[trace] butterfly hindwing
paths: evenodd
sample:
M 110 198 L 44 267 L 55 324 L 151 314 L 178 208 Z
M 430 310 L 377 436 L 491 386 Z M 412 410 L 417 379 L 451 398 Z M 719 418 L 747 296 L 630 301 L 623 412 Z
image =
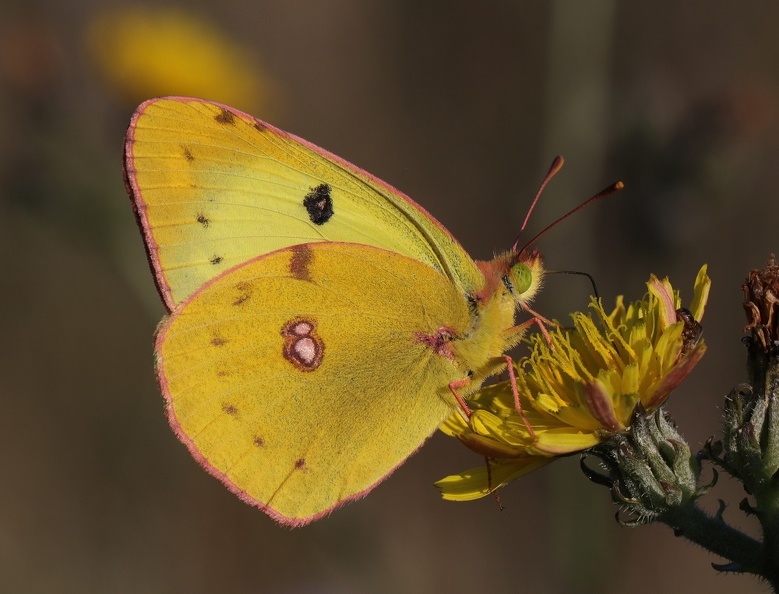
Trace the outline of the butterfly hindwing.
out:
M 308 523 L 340 504 L 364 494 L 409 456 L 454 409 L 447 385 L 465 372 L 435 351 L 423 337 L 433 335 L 444 325 L 453 333 L 466 333 L 472 323 L 467 301 L 445 276 L 415 259 L 365 245 L 326 242 L 297 245 L 259 257 L 216 277 L 183 302 L 161 326 L 157 340 L 158 375 L 167 401 L 170 421 L 176 432 L 200 462 L 243 499 L 257 505 L 281 522 L 296 525 Z

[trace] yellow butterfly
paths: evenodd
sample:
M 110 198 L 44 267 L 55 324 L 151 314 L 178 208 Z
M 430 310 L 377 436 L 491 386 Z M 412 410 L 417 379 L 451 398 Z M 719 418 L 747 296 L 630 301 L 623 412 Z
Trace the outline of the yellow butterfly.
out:
M 439 222 L 404 194 L 351 164 L 307 142 L 225 105 L 179 97 L 148 100 L 132 116 L 125 143 L 125 177 L 160 293 L 171 314 L 159 326 L 156 341 L 156 367 L 171 426 L 199 463 L 241 498 L 282 523 L 295 526 L 308 524 L 348 501 L 364 496 L 414 452 L 450 414 L 468 414 L 465 399 L 488 377 L 506 368 L 505 352 L 519 342 L 528 324 L 515 324 L 516 308 L 525 309 L 540 287 L 544 271 L 538 251 L 514 248 L 490 261 L 475 262 Z

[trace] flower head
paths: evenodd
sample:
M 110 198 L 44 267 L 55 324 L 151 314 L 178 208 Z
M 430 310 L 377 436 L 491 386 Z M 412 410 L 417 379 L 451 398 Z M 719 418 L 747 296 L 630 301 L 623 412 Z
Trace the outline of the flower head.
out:
M 537 333 L 530 338 L 531 354 L 519 362 L 516 385 L 521 412 L 517 408 L 512 383 L 505 381 L 482 389 L 468 401 L 474 411 L 467 420 L 457 413 L 440 428 L 447 434 L 458 438 L 467 446 L 488 458 L 487 466 L 447 477 L 437 483 L 445 499 L 462 500 L 478 498 L 560 456 L 591 448 L 615 433 L 626 431 L 638 403 L 650 413 L 661 406 L 702 357 L 706 348 L 698 321 L 702 318 L 710 286 L 705 264 L 696 278 L 693 300 L 688 309 L 682 309 L 679 295 L 667 279 L 660 280 L 653 275 L 647 283 L 648 292 L 644 298 L 626 306 L 620 295 L 612 312 L 606 312 L 599 300 L 593 299 L 590 306 L 593 313 L 572 313 L 573 329 L 557 328 L 546 337 Z
M 755 269 L 750 272 L 742 287 L 744 294 L 745 300 L 743 305 L 749 322 L 745 330 L 751 330 L 753 338 L 759 342 L 765 352 L 769 352 L 769 346 L 779 339 L 779 313 L 776 308 L 779 304 L 779 266 L 776 261 L 776 256 L 772 253 L 764 270 Z

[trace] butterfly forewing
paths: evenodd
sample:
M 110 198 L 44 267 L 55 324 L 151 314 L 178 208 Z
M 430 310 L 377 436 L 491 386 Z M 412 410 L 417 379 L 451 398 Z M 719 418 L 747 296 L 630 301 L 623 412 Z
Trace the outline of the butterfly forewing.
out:
M 220 273 L 254 257 L 297 244 L 315 241 L 335 241 L 361 243 L 399 253 L 431 266 L 465 293 L 480 287 L 484 279 L 471 258 L 440 224 L 409 198 L 358 168 L 309 143 L 226 106 L 195 99 L 173 98 L 147 101 L 136 111 L 128 131 L 125 149 L 126 178 L 144 234 L 160 292 L 170 309 Z

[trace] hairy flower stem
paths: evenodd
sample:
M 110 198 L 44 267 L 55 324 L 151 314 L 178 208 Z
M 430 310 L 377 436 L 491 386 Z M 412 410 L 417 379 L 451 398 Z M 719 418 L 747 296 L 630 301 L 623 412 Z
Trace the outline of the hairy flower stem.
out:
M 775 592 L 779 592 L 779 512 L 775 503 L 772 507 L 762 514 L 760 520 L 763 528 L 764 538 L 763 565 L 761 574 L 772 586 Z
M 676 535 L 683 537 L 730 561 L 728 565 L 715 567 L 724 570 L 729 570 L 763 575 L 761 568 L 761 544 L 755 540 L 729 525 L 723 520 L 720 513 L 711 515 L 704 511 L 693 501 L 687 501 L 681 505 L 670 507 L 658 517 L 657 521 L 664 523 L 673 529 Z
M 760 550 L 754 554 L 751 562 L 738 561 L 743 567 L 734 569 L 754 573 L 763 577 L 779 593 L 779 267 L 773 253 L 765 268 L 751 271 L 742 287 L 745 299 L 744 304 L 750 335 L 746 340 L 748 384 L 737 386 L 726 399 L 722 442 L 709 444 L 705 452 L 706 456 L 734 477 L 741 480 L 749 497 L 742 501 L 740 508 L 760 522 L 763 534 Z
M 752 389 L 746 408 L 742 410 L 739 420 L 743 422 L 736 435 L 751 434 L 747 440 L 753 443 L 751 448 L 744 443 L 747 439 L 738 440 L 735 450 L 742 455 L 739 472 L 747 490 L 754 498 L 754 505 L 750 509 L 760 522 L 763 533 L 763 548 L 759 573 L 771 583 L 775 592 L 779 592 L 779 485 L 777 480 L 779 467 L 779 351 L 775 343 L 765 349 L 752 337 L 747 340 L 748 352 L 748 368 Z M 745 452 L 752 454 L 749 458 L 742 456 Z

